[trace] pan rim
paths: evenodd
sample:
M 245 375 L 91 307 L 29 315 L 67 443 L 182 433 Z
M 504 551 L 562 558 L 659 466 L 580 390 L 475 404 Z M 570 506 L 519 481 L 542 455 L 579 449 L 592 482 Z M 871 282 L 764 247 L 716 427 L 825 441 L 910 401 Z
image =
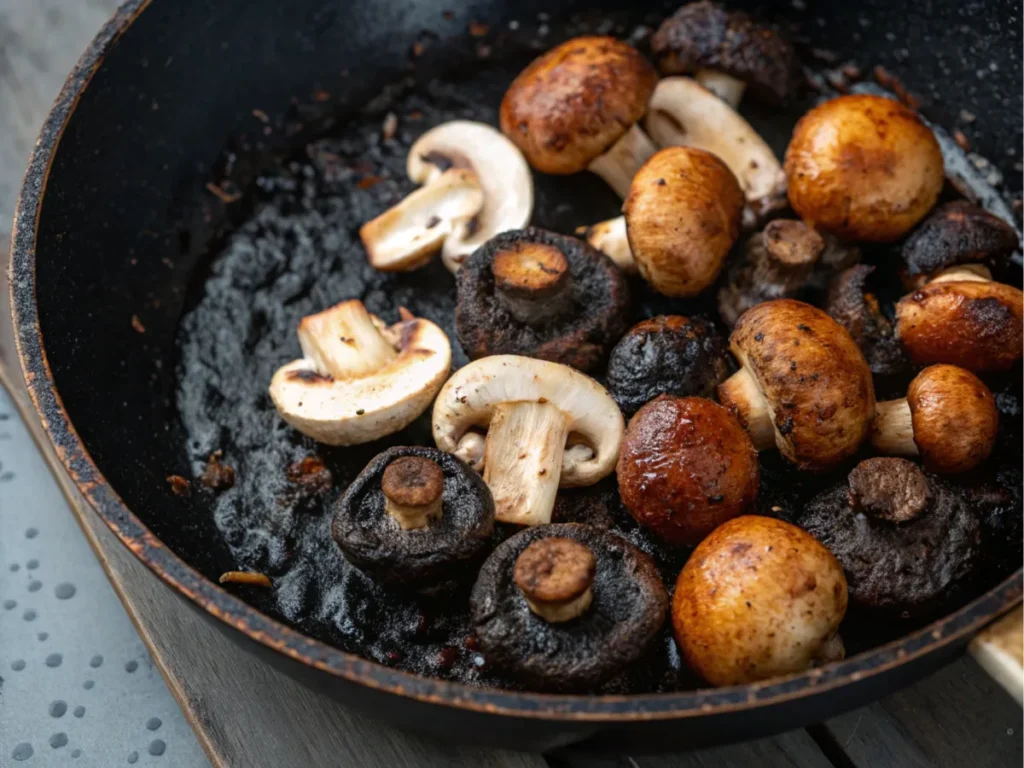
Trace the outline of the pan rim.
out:
M 361 686 L 426 703 L 508 717 L 572 722 L 621 723 L 706 716 L 748 710 L 814 696 L 836 688 L 866 680 L 967 638 L 1021 601 L 1023 569 L 1019 569 L 968 604 L 917 631 L 844 660 L 806 672 L 752 684 L 678 692 L 607 696 L 532 693 L 477 686 L 425 677 L 381 665 L 316 640 L 260 612 L 202 575 L 165 546 L 135 515 L 107 481 L 84 446 L 63 405 L 48 365 L 36 302 L 35 247 L 50 168 L 78 102 L 110 49 L 149 5 L 152 0 L 127 0 L 94 38 L 73 69 L 48 114 L 32 152 L 17 201 L 11 242 L 10 287 L 16 349 L 31 401 L 60 460 L 82 495 L 119 540 L 166 584 L 218 620 L 260 644 L 309 667 Z

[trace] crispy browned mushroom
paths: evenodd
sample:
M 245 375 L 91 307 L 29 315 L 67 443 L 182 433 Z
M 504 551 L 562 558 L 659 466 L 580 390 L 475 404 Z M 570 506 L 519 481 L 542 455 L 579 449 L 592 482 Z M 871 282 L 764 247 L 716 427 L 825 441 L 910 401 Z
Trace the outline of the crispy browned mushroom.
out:
M 827 549 L 800 528 L 777 519 L 749 515 L 732 519 L 715 530 L 695 549 L 678 578 L 671 608 L 676 640 L 687 663 L 712 685 L 742 684 L 805 670 L 814 664 L 844 658 L 844 648 L 837 632 L 847 608 L 847 583 L 839 563 Z
M 534 228 L 506 232 L 492 239 L 466 261 L 457 276 L 456 328 L 463 348 L 472 360 L 494 354 L 526 355 L 570 365 L 581 370 L 591 370 L 600 364 L 627 326 L 630 302 L 628 285 L 621 271 L 604 255 L 578 239 Z
M 838 274 L 829 287 L 824 310 L 848 331 L 863 353 L 873 373 L 877 375 L 893 375 L 905 372 L 910 365 L 905 351 L 896 336 L 892 322 L 882 311 L 878 299 L 869 284 L 869 278 L 876 271 L 874 266 L 859 264 Z
M 847 478 L 810 501 L 799 524 L 833 552 L 846 573 L 851 601 L 861 605 L 908 617 L 925 614 L 942 606 L 947 598 L 975 572 L 981 558 L 981 525 L 968 500 L 968 491 L 954 488 L 903 458 L 872 458 L 858 464 Z
M 643 655 L 663 625 L 668 607 L 668 597 L 653 561 L 643 552 L 613 533 L 583 524 L 556 524 L 525 529 L 498 546 L 483 565 L 470 597 L 471 618 L 486 658 L 521 681 L 547 690 L 586 690 L 595 687 Z
M 991 453 L 997 436 L 998 412 L 993 395 L 981 380 L 968 371 L 951 365 L 933 365 L 923 370 L 910 383 L 906 398 L 878 403 L 871 433 L 872 445 L 881 453 L 908 456 L 920 456 L 926 468 L 939 473 L 950 474 L 966 472 L 981 464 Z
M 750 433 L 754 445 L 759 451 L 777 446 L 785 458 L 804 470 L 819 471 L 829 469 L 853 455 L 867 436 L 876 405 L 871 372 L 861 352 L 845 329 L 820 310 L 796 300 L 782 299 L 756 305 L 739 319 L 729 340 L 732 351 L 742 369 L 718 387 L 719 400 L 734 412 Z
M 642 55 L 626 43 L 610 37 L 578 37 L 559 45 L 536 59 L 518 75 L 504 96 L 500 112 L 500 128 L 520 149 L 535 169 L 550 174 L 571 174 L 588 169 L 600 175 L 621 196 L 625 196 L 634 173 L 656 149 L 637 123 L 646 111 L 649 98 L 657 82 L 657 73 Z
M 757 454 L 746 432 L 727 410 L 713 401 L 697 397 L 680 398 L 663 395 L 642 407 L 630 421 L 625 434 L 616 470 L 622 501 L 636 521 L 673 545 L 695 545 L 720 524 L 741 514 L 753 504 L 757 496 L 760 476 Z
M 929 212 L 943 187 L 944 175 L 942 155 L 934 135 L 913 111 L 893 100 L 873 95 L 846 95 L 826 102 L 809 111 L 797 124 L 787 150 L 784 166 L 788 182 L 788 196 L 793 209 L 811 226 L 852 240 L 888 242 L 900 238 Z
M 705 151 L 686 147 L 671 147 L 657 152 L 637 173 L 623 207 L 630 248 L 641 276 L 658 292 L 671 297 L 695 296 L 712 284 L 718 276 L 728 252 L 739 234 L 744 197 L 735 177 L 722 161 Z

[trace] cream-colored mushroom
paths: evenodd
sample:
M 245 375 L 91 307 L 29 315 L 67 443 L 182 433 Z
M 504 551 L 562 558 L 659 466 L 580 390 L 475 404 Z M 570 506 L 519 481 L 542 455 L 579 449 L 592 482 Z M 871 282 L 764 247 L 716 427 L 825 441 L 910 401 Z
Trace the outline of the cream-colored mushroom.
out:
M 383 271 L 406 271 L 425 265 L 439 249 L 449 271 L 456 272 L 464 259 L 479 246 L 498 233 L 524 227 L 529 223 L 533 206 L 533 182 L 526 160 L 516 146 L 497 130 L 483 123 L 458 120 L 440 125 L 423 134 L 412 146 L 407 158 L 407 173 L 410 179 L 423 186 L 394 207 L 364 226 L 360 232 L 372 266 Z
M 549 523 L 558 487 L 589 486 L 613 472 L 625 425 L 619 408 L 600 384 L 576 370 L 557 363 L 511 355 L 484 357 L 457 371 L 442 388 L 433 407 L 433 435 L 439 449 L 461 456 L 479 451 L 479 429 L 487 430 L 482 459 L 483 475 L 496 502 L 496 518 L 502 521 L 526 525 Z
M 303 357 L 279 368 L 272 378 L 269 393 L 282 418 L 301 432 L 325 444 L 350 445 L 372 441 L 404 428 L 427 409 L 450 371 L 451 351 L 447 335 L 436 325 L 400 309 L 401 321 L 389 327 L 368 312 L 359 300 L 348 300 L 302 320 L 297 330 Z
M 588 243 L 604 253 L 623 271 L 629 273 L 634 273 L 638 270 L 628 242 L 625 216 L 619 216 L 585 228 L 584 235 Z

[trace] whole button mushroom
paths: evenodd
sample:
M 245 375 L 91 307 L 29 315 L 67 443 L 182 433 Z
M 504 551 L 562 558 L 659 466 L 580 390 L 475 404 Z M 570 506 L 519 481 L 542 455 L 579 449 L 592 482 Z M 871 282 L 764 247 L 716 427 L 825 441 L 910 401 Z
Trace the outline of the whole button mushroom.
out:
M 735 176 L 722 161 L 708 152 L 688 147 L 671 147 L 660 151 L 650 158 L 637 173 L 623 207 L 630 248 L 641 276 L 658 292 L 671 297 L 693 297 L 714 283 L 722 267 L 726 256 L 739 234 L 744 197 Z
M 427 409 L 450 371 L 451 351 L 447 335 L 434 324 L 400 309 L 401 321 L 388 327 L 358 300 L 349 300 L 301 320 L 297 332 L 303 357 L 277 369 L 268 388 L 275 407 L 286 422 L 317 441 L 332 445 L 353 445 L 375 440 L 403 429 Z
M 456 326 L 460 342 L 469 357 L 474 359 L 496 354 L 520 354 L 566 364 L 585 371 L 597 367 L 627 327 L 630 302 L 629 288 L 625 277 L 606 256 L 575 238 L 535 228 L 506 232 L 490 240 L 467 260 L 457 277 Z
M 850 599 L 856 604 L 907 617 L 924 615 L 942 606 L 948 598 L 976 572 L 982 557 L 982 529 L 965 491 L 951 487 L 934 476 L 928 475 L 910 461 L 898 458 L 872 458 L 859 463 L 846 480 L 817 496 L 808 504 L 799 524 L 826 546 L 838 559 L 848 578 Z
M 457 455 L 482 473 L 494 497 L 498 521 L 526 525 L 540 525 L 550 522 L 558 487 L 590 486 L 613 472 L 624 430 L 623 414 L 598 382 L 567 366 L 537 359 L 501 354 L 475 361 L 457 371 L 439 392 L 433 410 L 433 433 L 438 449 Z M 487 430 L 485 440 L 474 428 Z
M 828 314 L 847 330 L 864 355 L 872 372 L 877 375 L 893 375 L 905 373 L 911 367 L 906 352 L 896 336 L 892 321 L 883 313 L 877 297 L 871 288 L 870 279 L 876 268 L 870 265 L 858 264 L 839 273 L 830 284 L 824 308 Z
M 663 625 L 669 600 L 655 565 L 647 555 L 614 533 L 582 524 L 557 524 L 526 529 L 500 544 L 483 565 L 470 597 L 471 618 L 486 658 L 532 688 L 575 691 L 593 689 L 642 656 Z
M 572 174 L 587 169 L 599 175 L 623 198 L 628 191 L 630 182 L 637 169 L 655 151 L 655 147 L 637 123 L 646 111 L 648 100 L 657 82 L 657 73 L 642 55 L 626 43 L 610 37 L 578 37 L 561 44 L 536 59 L 518 75 L 504 96 L 500 111 L 500 128 L 522 151 L 531 165 L 539 171 L 552 174 Z
M 424 186 L 361 228 L 360 234 L 372 266 L 383 271 L 407 271 L 423 266 L 440 249 L 443 262 L 454 273 L 466 257 L 495 234 L 528 225 L 533 209 L 533 182 L 526 160 L 516 146 L 494 128 L 482 123 L 459 120 L 442 124 L 426 132 L 411 147 L 407 160 L 407 173 L 410 179 Z
M 607 389 L 627 416 L 634 414 L 644 404 L 663 394 L 708 397 L 713 395 L 718 385 L 728 377 L 730 369 L 726 342 L 711 323 L 703 319 L 669 315 L 650 318 L 635 325 L 624 335 L 610 353 L 607 375 Z
M 784 160 L 790 203 L 798 215 L 813 227 L 846 238 L 861 241 L 890 242 L 904 235 L 931 210 L 944 184 L 943 158 L 936 137 L 912 110 L 891 99 L 870 95 L 844 95 L 813 108 L 797 123 Z
M 906 398 L 878 403 L 871 433 L 872 446 L 881 453 L 908 456 L 920 456 L 926 468 L 932 471 L 945 474 L 963 473 L 976 467 L 988 458 L 994 446 L 998 429 L 998 412 L 993 395 L 981 380 L 968 371 L 951 365 L 935 365 L 924 369 L 910 383 Z
M 479 562 L 487 549 L 494 525 L 494 501 L 481 477 L 458 458 L 433 448 L 419 447 L 393 447 L 376 456 L 355 479 L 335 506 L 331 532 L 334 540 L 349 561 L 384 587 L 419 592 L 431 592 L 451 581 Z
M 837 631 L 847 609 L 847 583 L 838 561 L 823 545 L 799 528 L 778 519 L 747 515 L 725 522 L 698 545 L 678 577 L 672 603 L 672 620 L 677 644 L 690 667 L 712 685 L 744 684 L 806 670 L 814 664 L 841 659 L 845 652 Z
M 725 521 L 740 515 L 756 501 L 760 480 L 757 454 L 746 432 L 727 410 L 713 401 L 695 397 L 683 398 L 661 396 L 640 409 L 630 421 L 626 431 L 617 466 L 617 474 L 621 498 L 631 515 L 642 525 L 672 545 L 694 545 Z
M 948 363 L 976 372 L 1005 371 L 1021 358 L 1024 341 L 1024 293 L 1018 288 L 992 281 L 986 268 L 968 266 L 947 270 L 921 288 L 903 297 L 896 305 L 896 332 L 914 364 Z
M 804 471 L 828 470 L 855 454 L 868 433 L 876 405 L 871 372 L 863 355 L 846 330 L 818 308 L 794 300 L 782 299 L 759 304 L 741 316 L 730 337 L 731 349 L 742 368 L 718 388 L 719 401 L 734 412 L 750 434 L 755 448 L 760 451 L 777 446 L 785 458 Z

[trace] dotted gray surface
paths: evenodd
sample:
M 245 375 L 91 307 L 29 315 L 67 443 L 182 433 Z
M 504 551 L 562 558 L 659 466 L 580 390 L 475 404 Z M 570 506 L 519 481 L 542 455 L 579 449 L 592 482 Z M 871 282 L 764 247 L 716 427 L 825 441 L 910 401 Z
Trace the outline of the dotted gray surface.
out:
M 122 607 L 7 396 L 0 387 L 0 765 L 4 768 L 63 766 L 104 768 L 132 764 L 187 768 L 206 768 L 209 764 Z

